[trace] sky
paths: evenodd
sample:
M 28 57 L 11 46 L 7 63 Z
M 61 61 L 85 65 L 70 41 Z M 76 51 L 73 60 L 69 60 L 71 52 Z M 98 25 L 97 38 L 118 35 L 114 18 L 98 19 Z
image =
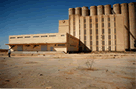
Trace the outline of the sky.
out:
M 135 2 L 135 0 L 0 0 L 0 49 L 8 49 L 8 46 L 4 44 L 8 44 L 9 42 L 9 36 L 12 35 L 18 35 L 29 34 L 33 34 L 52 33 L 57 33 L 58 31 L 58 21 L 68 19 L 68 9 L 71 8 L 87 6 L 90 10 L 90 6 L 92 6 L 105 5 L 110 4 L 112 8 L 112 5 L 117 3 L 121 4 L 122 3 L 126 3 Z

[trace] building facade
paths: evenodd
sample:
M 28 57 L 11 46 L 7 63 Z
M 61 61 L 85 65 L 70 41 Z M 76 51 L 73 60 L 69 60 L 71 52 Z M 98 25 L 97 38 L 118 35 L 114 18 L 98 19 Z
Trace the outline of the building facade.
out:
M 13 51 L 62 51 L 66 52 L 77 51 L 119 51 L 132 50 L 136 50 L 136 46 L 134 46 L 134 44 L 136 45 L 134 42 L 136 39 L 136 1 L 131 3 L 114 4 L 112 9 L 110 5 L 106 5 L 92 6 L 91 5 L 89 10 L 88 7 L 82 6 L 84 7 L 69 8 L 69 19 L 67 20 L 59 20 L 59 28 L 58 26 L 59 31 L 58 33 L 42 34 L 19 35 L 9 36 L 9 44 L 7 44 L 12 50 Z
M 84 7 L 69 8 L 69 19 L 67 20 L 60 20 L 59 23 L 59 33 L 64 32 L 66 32 L 79 39 L 79 50 L 86 51 L 119 51 L 132 50 L 136 50 L 136 47 L 133 45 L 135 44 L 134 42 L 136 38 L 136 2 L 132 2 L 134 3 L 130 3 L 114 4 L 112 9 L 111 6 L 112 5 L 108 5 L 90 6 L 90 10 L 89 11 L 88 7 L 82 6 Z

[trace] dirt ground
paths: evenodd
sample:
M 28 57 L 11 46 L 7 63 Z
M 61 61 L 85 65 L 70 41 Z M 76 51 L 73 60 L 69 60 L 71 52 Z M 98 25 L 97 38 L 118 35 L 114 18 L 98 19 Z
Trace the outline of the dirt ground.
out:
M 3 88 L 35 88 L 56 89 L 136 89 L 136 54 L 134 55 L 121 56 L 115 57 L 115 55 L 112 55 L 114 56 L 108 58 L 103 55 L 97 56 L 97 58 L 92 55 L 93 56 L 85 57 L 88 55 L 80 54 L 77 55 L 67 54 L 67 57 L 61 57 L 63 56 L 58 57 L 48 56 L 26 57 L 10 57 L 12 58 L 4 57 L 0 57 L 0 87 Z

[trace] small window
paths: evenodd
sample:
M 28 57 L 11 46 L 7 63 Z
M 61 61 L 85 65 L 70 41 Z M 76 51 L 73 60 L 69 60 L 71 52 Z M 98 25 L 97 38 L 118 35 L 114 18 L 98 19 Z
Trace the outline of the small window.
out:
M 86 41 L 84 41 L 85 46 L 86 45 Z
M 104 18 L 102 18 L 102 22 L 104 22 Z
M 96 22 L 98 22 L 98 18 L 96 18 Z
M 16 37 L 19 38 L 24 38 L 22 37 Z
M 86 28 L 86 24 L 84 24 L 84 28 Z
M 92 19 L 90 19 L 90 22 L 92 22 Z
M 86 30 L 84 30 L 84 34 L 86 34 Z
M 92 45 L 92 41 L 90 41 L 90 45 Z
M 96 28 L 98 28 L 98 23 L 96 23 Z
M 105 45 L 105 43 L 106 42 L 102 41 L 102 45 Z
M 102 34 L 104 34 L 104 29 L 102 29 Z
M 42 35 L 44 36 L 40 36 L 43 37 L 47 37 L 47 35 Z
M 33 36 L 33 38 L 38 38 L 40 36 Z
M 109 41 L 109 45 L 111 45 L 111 41 Z
M 10 39 L 15 39 L 15 37 L 10 37 Z
M 90 29 L 90 34 L 92 34 L 92 29 Z
M 114 21 L 114 27 L 116 27 L 116 23 Z
M 98 41 L 96 41 L 96 45 L 98 45 Z
M 108 38 L 111 39 L 111 35 L 109 35 Z
M 104 40 L 104 35 L 102 35 L 102 39 Z
M 102 27 L 104 27 L 104 23 L 102 23 Z
M 110 18 L 108 16 L 108 21 L 110 21 Z
M 110 23 L 108 23 L 108 27 L 110 27 Z
M 84 24 L 86 21 L 86 19 L 84 19 Z
M 90 24 L 90 28 L 92 28 L 92 24 Z
M 56 37 L 56 35 L 49 35 L 49 37 Z
M 86 36 L 84 36 L 84 40 L 86 40 Z
M 30 38 L 30 36 L 25 36 L 25 38 Z
M 65 44 L 58 44 L 58 46 L 65 46 Z
M 66 35 L 62 35 L 60 36 L 64 36 Z
M 90 36 L 90 40 L 92 40 L 92 36 Z
M 116 39 L 116 35 L 114 35 L 115 40 Z
M 98 40 L 98 36 L 96 36 L 96 40 Z
M 96 29 L 96 34 L 98 34 L 98 29 Z
M 108 31 L 109 35 L 111 32 L 111 30 L 109 28 Z
M 114 28 L 114 32 L 116 35 L 116 28 Z

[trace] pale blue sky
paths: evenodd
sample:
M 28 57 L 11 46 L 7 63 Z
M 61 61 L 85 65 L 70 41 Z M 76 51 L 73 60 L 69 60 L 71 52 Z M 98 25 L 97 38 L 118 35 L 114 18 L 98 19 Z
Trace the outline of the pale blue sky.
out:
M 7 49 L 8 47 L 8 46 L 4 44 L 7 44 L 9 39 L 8 40 L 9 35 L 14 35 L 29 34 L 48 33 L 54 33 L 58 32 L 58 21 L 61 20 L 68 19 L 68 8 L 72 8 L 86 6 L 89 8 L 90 6 L 94 6 L 110 4 L 112 5 L 118 3 L 128 3 L 136 1 L 134 0 L 58 0 L 60 1 L 56 0 L 0 0 L 0 49 Z

